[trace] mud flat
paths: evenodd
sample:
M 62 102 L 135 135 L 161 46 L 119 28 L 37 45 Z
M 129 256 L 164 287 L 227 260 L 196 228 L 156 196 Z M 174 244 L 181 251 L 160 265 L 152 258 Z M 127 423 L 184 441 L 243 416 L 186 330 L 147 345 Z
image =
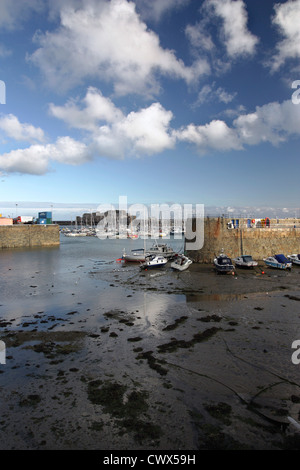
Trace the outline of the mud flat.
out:
M 292 342 L 300 338 L 300 269 L 293 268 L 291 272 L 275 271 L 261 267 L 253 271 L 239 271 L 234 275 L 216 275 L 209 266 L 192 265 L 190 270 L 179 274 L 166 270 L 141 273 L 136 266 L 110 266 L 105 270 L 91 269 L 87 274 L 91 283 L 105 282 L 102 299 L 97 308 L 86 299 L 63 312 L 32 311 L 24 318 L 1 315 L 0 320 L 0 339 L 6 344 L 6 363 L 0 366 L 1 418 L 0 423 L 0 449 L 103 450 L 178 450 L 300 449 L 300 433 L 288 417 L 300 422 L 300 366 L 292 362 Z

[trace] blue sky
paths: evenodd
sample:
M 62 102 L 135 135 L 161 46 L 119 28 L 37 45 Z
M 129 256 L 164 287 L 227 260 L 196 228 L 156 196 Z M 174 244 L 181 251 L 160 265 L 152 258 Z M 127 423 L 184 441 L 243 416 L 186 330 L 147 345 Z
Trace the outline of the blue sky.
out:
M 40 202 L 55 207 L 76 204 L 87 208 L 105 203 L 116 203 L 121 195 L 127 196 L 129 203 L 201 203 L 207 207 L 244 208 L 280 208 L 293 215 L 299 208 L 299 196 L 300 88 L 300 1 L 238 0 L 0 0 L 0 79 L 5 85 L 5 99 L 0 100 L 0 197 L 2 214 L 9 207 L 25 207 L 27 201 Z

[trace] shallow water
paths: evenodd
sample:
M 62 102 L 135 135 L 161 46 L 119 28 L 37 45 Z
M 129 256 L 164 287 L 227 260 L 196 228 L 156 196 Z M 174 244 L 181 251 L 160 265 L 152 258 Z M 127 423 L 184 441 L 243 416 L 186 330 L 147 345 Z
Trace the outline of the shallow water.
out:
M 100 240 L 96 237 L 71 238 L 61 234 L 61 243 L 59 247 L 28 248 L 0 251 L 1 273 L 0 302 L 0 315 L 7 320 L 14 318 L 22 319 L 39 312 L 46 312 L 53 315 L 65 314 L 75 309 L 83 312 L 86 305 L 90 309 L 99 309 L 100 304 L 105 309 L 118 308 L 124 304 L 125 293 L 121 289 L 115 290 L 112 296 L 110 287 L 113 281 L 118 275 L 124 276 L 126 269 L 126 280 L 139 275 L 139 268 L 135 263 L 124 268 L 124 264 L 117 261 L 122 255 L 123 249 L 128 250 L 143 247 L 143 240 L 112 239 Z M 152 304 L 144 303 L 144 298 L 131 300 L 128 298 L 125 302 L 137 307 L 141 305 L 151 311 Z M 168 243 L 176 250 L 180 250 L 182 246 L 182 240 L 164 240 L 160 243 Z M 148 239 L 147 244 L 154 243 Z

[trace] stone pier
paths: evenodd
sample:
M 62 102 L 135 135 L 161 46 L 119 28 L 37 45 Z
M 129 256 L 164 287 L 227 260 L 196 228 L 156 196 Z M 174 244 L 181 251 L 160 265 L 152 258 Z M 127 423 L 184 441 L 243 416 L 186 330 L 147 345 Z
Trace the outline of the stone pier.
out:
M 21 225 L 0 226 L 0 249 L 9 248 L 43 246 L 52 246 L 59 245 L 60 243 L 59 225 L 36 225 L 25 224 Z
M 248 254 L 258 261 L 275 254 L 282 253 L 286 256 L 293 253 L 300 253 L 300 228 L 299 224 L 289 224 L 285 225 L 276 221 L 271 221 L 270 227 L 265 226 L 261 228 L 247 226 L 247 223 L 240 221 L 238 228 L 227 228 L 231 220 L 220 217 L 218 218 L 204 218 L 204 243 L 201 249 L 188 251 L 188 255 L 194 262 L 205 263 L 209 263 L 213 262 L 214 257 L 224 250 L 224 253 L 233 258 L 244 254 Z

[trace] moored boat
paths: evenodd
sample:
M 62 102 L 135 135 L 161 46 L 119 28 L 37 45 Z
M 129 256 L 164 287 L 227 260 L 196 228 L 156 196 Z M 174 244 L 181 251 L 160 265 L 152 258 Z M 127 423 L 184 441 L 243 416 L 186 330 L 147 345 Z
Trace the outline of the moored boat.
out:
M 292 262 L 292 264 L 300 265 L 300 254 L 293 254 L 288 256 L 287 255 L 288 260 Z
M 164 257 L 168 259 L 174 258 L 176 254 L 176 253 L 173 249 L 173 248 L 166 244 L 154 242 L 152 246 L 148 249 L 147 248 L 147 252 L 152 255 L 159 255 Z
M 129 253 L 125 251 L 125 248 L 121 259 L 128 262 L 144 262 L 146 257 L 149 253 L 145 253 L 145 251 L 142 247 L 141 249 L 131 250 Z
M 214 260 L 214 264 L 215 268 L 218 273 L 234 273 L 234 266 L 231 260 L 232 259 L 222 252 L 221 252 L 219 256 L 216 256 Z
M 267 266 L 279 269 L 291 269 L 292 265 L 292 262 L 287 259 L 283 254 L 276 254 L 278 255 L 270 256 L 268 257 L 263 260 Z
M 251 255 L 243 255 L 234 259 L 233 260 L 236 266 L 243 268 L 252 268 L 258 265 L 258 262 L 253 260 L 253 259 Z
M 179 254 L 171 264 L 171 267 L 173 270 L 182 271 L 186 270 L 192 263 L 192 260 L 186 256 L 182 254 Z
M 147 255 L 149 256 L 146 256 L 144 263 L 141 264 L 141 269 L 161 268 L 167 264 L 168 260 L 162 256 L 151 255 Z
M 65 236 L 70 237 L 83 237 L 87 236 L 87 233 L 83 231 L 72 231 L 64 233 Z

